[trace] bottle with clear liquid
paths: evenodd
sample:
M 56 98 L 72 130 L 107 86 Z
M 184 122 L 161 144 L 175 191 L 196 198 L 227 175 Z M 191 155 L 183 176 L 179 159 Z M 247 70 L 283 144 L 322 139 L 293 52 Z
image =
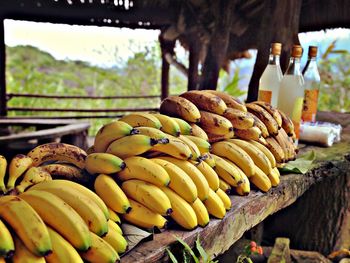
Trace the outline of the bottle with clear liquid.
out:
M 294 45 L 292 49 L 291 56 L 288 67 L 282 79 L 279 92 L 278 104 L 278 108 L 289 116 L 292 120 L 294 124 L 295 131 L 296 137 L 296 144 L 298 143 L 301 118 L 302 114 L 304 95 L 304 79 L 300 69 L 300 59 L 302 55 L 302 47 L 299 45 Z
M 264 101 L 271 104 L 272 106 L 277 107 L 278 97 L 280 84 L 283 76 L 280 65 L 281 43 L 272 43 L 271 46 L 268 64 L 265 69 L 259 81 L 259 91 L 258 100 Z
M 315 122 L 317 110 L 318 99 L 320 83 L 320 75 L 318 70 L 316 61 L 317 53 L 317 46 L 309 46 L 308 55 L 308 60 L 303 70 L 303 75 L 305 83 L 305 89 L 304 102 L 302 116 L 302 120 L 305 122 Z

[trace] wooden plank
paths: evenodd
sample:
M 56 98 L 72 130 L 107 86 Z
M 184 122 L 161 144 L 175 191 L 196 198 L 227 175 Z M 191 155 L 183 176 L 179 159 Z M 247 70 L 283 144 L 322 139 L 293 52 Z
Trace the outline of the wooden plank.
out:
M 158 111 L 158 108 L 123 108 L 107 109 L 109 108 L 101 109 L 91 109 L 63 108 L 46 108 L 26 107 L 8 107 L 8 111 L 26 111 L 47 112 L 104 112 L 102 113 L 111 112 L 128 112 L 149 111 Z
M 12 97 L 21 97 L 36 98 L 40 98 L 67 99 L 94 99 L 92 100 L 99 99 L 97 100 L 104 99 L 137 99 L 156 98 L 160 98 L 160 95 L 140 95 L 120 96 L 93 96 L 73 95 L 57 95 L 53 94 L 49 95 L 45 94 L 39 94 L 19 93 L 8 93 L 7 96 L 9 101 Z
M 6 65 L 6 49 L 4 39 L 4 20 L 1 16 L 0 19 L 0 116 L 5 116 L 7 115 L 7 111 L 6 90 L 6 79 L 5 75 Z
M 29 118 L 31 119 L 25 118 L 0 118 L 0 126 L 20 126 L 24 127 L 29 126 L 57 126 L 71 124 L 75 123 L 78 121 L 71 119 L 73 120 L 67 120 L 47 119 L 43 119 Z

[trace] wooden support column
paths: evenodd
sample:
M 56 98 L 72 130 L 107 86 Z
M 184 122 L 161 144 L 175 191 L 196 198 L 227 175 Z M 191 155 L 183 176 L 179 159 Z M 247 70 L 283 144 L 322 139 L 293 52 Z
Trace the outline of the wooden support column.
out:
M 5 76 L 6 62 L 6 48 L 4 38 L 4 19 L 0 17 L 0 116 L 6 116 L 7 114 L 7 109 L 6 88 L 6 80 Z
M 159 39 L 161 50 L 162 61 L 161 80 L 161 100 L 162 100 L 169 96 L 169 75 L 170 65 L 167 60 L 166 58 L 166 54 L 169 54 L 174 55 L 174 53 L 175 41 L 170 41 L 163 38 L 162 34 L 159 35 Z
M 199 80 L 198 67 L 199 63 L 200 47 L 197 42 L 196 44 L 191 38 L 189 45 L 189 61 L 188 80 L 188 84 L 187 89 L 190 90 L 197 90 L 199 87 L 200 82 Z

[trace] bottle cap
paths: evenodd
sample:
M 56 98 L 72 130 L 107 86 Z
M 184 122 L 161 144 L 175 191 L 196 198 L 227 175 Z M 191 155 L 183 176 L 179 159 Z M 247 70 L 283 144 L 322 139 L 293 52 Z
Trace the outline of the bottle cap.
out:
M 318 47 L 316 46 L 309 46 L 308 55 L 310 57 L 317 57 L 317 55 Z
M 271 43 L 271 54 L 275 55 L 279 55 L 281 54 L 281 50 L 282 44 L 280 43 Z
M 291 56 L 293 57 L 300 58 L 302 55 L 303 50 L 301 46 L 299 45 L 293 45 Z

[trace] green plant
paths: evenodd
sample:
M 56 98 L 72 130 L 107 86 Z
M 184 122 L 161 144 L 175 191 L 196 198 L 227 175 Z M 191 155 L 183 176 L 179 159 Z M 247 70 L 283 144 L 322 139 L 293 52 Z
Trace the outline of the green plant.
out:
M 236 263 L 253 263 L 253 262 L 250 257 L 250 256 L 255 254 L 255 255 L 259 254 L 261 255 L 263 254 L 263 250 L 261 246 L 257 246 L 256 242 L 252 241 L 247 245 L 245 246 L 243 251 L 242 254 L 239 255 L 236 261 Z

